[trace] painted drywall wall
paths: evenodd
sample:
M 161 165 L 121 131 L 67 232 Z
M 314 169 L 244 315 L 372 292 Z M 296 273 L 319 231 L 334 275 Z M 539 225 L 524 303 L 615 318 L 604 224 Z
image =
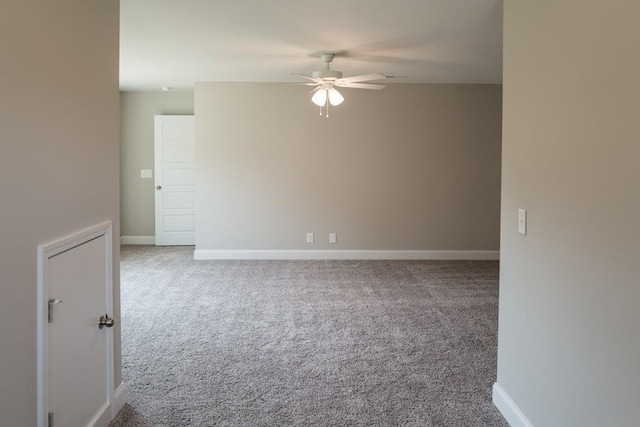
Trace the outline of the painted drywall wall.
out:
M 504 26 L 504 112 L 499 343 L 497 382 L 534 426 L 636 426 L 640 417 L 640 333 L 640 273 L 638 259 L 640 204 L 640 32 L 640 2 L 624 0 L 604 2 L 596 0 L 579 1 L 557 0 L 530 2 L 505 2 Z M 526 237 L 517 233 L 517 208 L 528 210 L 528 228 Z
M 121 236 L 137 236 L 150 237 L 155 235 L 154 217 L 154 179 L 143 179 L 140 174 L 141 169 L 154 169 L 154 115 L 165 114 L 193 114 L 193 92 L 120 92 L 121 122 Z
M 381 91 L 344 89 L 345 103 L 329 110 L 330 118 L 319 117 L 319 108 L 311 103 L 308 87 L 295 86 L 262 86 L 258 84 L 206 82 L 195 85 L 197 196 L 196 250 L 289 250 L 320 249 L 353 250 L 497 250 L 499 245 L 500 162 L 501 140 L 501 85 L 433 85 L 391 84 Z M 307 231 L 317 234 L 314 244 L 304 242 Z M 337 233 L 338 244 L 328 244 L 331 231 Z
M 0 143 L 3 151 L 0 159 L 0 424 L 19 427 L 36 425 L 36 324 L 37 246 L 106 220 L 113 221 L 114 235 L 119 233 L 119 164 L 118 62 L 119 2 L 114 0 L 58 1 L 35 0 L 31 1 L 5 0 L 0 15 L 0 50 L 2 57 L 0 69 Z M 115 318 L 119 319 L 119 263 L 115 261 L 113 270 Z M 120 336 L 118 322 L 115 327 L 116 343 L 116 385 L 120 384 Z M 114 245 L 114 259 L 119 260 L 119 247 Z

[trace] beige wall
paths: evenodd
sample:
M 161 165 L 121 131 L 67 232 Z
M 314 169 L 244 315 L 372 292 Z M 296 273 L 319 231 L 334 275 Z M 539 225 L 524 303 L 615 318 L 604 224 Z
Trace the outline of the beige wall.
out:
M 640 2 L 627 0 L 603 1 L 550 0 L 531 2 L 505 2 L 504 31 L 504 102 L 500 304 L 498 382 L 534 426 L 637 426 L 640 419 L 640 272 L 638 268 L 640 233 L 640 166 Z M 517 233 L 517 208 L 528 209 L 528 234 L 525 238 Z
M 119 123 L 118 110 L 118 53 L 119 5 L 116 0 L 60 1 L 37 0 L 33 1 L 4 0 L 0 17 L 0 50 L 1 54 L 0 107 L 0 264 L 0 424 L 8 426 L 34 426 L 36 422 L 36 319 L 37 249 L 38 245 L 106 220 L 113 221 L 115 236 L 119 233 L 118 204 Z M 114 262 L 114 316 L 119 320 L 119 262 Z M 119 330 L 116 330 L 116 386 L 120 383 Z M 119 260 L 119 247 L 114 245 L 114 258 Z
M 383 91 L 343 90 L 346 100 L 341 106 L 330 109 L 330 119 L 320 117 L 318 108 L 310 102 L 309 88 L 297 86 L 267 86 L 239 83 L 197 83 L 195 90 L 197 181 L 196 250 L 330 249 L 371 250 L 497 250 L 499 246 L 500 164 L 501 136 L 501 85 L 426 85 L 402 84 L 388 85 Z M 316 232 L 316 242 L 311 245 L 305 243 L 305 232 Z M 330 245 L 327 238 L 330 232 L 338 233 L 338 244 Z
M 193 92 L 121 92 L 120 98 L 121 112 L 121 236 L 155 236 L 154 219 L 154 179 L 142 179 L 140 175 L 141 169 L 154 169 L 154 115 L 165 114 L 193 114 Z

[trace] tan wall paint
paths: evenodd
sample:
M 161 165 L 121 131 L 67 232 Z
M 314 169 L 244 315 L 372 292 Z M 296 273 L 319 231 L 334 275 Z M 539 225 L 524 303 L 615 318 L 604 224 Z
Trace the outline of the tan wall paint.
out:
M 640 1 L 555 0 L 530 2 L 505 2 L 504 31 L 504 100 L 501 269 L 498 382 L 535 426 L 636 426 L 640 417 L 640 285 L 638 246 L 640 239 L 640 166 Z M 528 234 L 525 238 L 517 233 L 517 208 L 528 209 Z
M 154 169 L 154 115 L 165 114 L 193 114 L 193 92 L 121 92 L 120 98 L 121 114 L 121 236 L 155 236 L 154 215 L 154 179 L 141 179 L 140 174 L 141 169 Z
M 499 245 L 500 155 L 501 145 L 501 85 L 424 85 L 402 84 L 388 85 L 383 91 L 343 90 L 346 100 L 341 106 L 330 109 L 330 118 L 319 118 L 319 110 L 310 101 L 309 88 L 297 86 L 267 86 L 239 83 L 197 83 L 195 90 L 197 177 L 197 250 L 254 249 L 459 250 L 497 250 Z M 305 232 L 316 232 L 316 244 L 305 243 Z M 330 232 L 338 233 L 338 245 L 330 245 L 327 238 Z
M 36 0 L 32 1 L 4 0 L 0 17 L 1 76 L 0 83 L 0 233 L 0 424 L 8 426 L 34 426 L 36 422 L 36 319 L 37 249 L 38 245 L 106 220 L 113 220 L 115 236 L 119 231 L 118 207 L 119 119 L 118 114 L 119 2 L 114 0 L 56 1 Z M 119 262 L 114 262 L 114 314 L 119 320 Z M 116 385 L 120 384 L 120 333 L 116 327 Z M 114 245 L 114 259 L 119 260 L 119 247 Z

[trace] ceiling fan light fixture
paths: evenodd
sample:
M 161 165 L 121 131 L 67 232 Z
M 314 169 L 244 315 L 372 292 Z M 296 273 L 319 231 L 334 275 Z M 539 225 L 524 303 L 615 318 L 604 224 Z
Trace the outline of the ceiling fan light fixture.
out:
M 320 107 L 322 107 L 326 104 L 327 98 L 327 90 L 323 89 L 318 89 L 314 94 L 311 99 L 313 103 Z
M 332 89 L 327 90 L 329 101 L 332 106 L 337 106 L 341 104 L 344 100 L 344 97 L 334 88 L 330 88 Z

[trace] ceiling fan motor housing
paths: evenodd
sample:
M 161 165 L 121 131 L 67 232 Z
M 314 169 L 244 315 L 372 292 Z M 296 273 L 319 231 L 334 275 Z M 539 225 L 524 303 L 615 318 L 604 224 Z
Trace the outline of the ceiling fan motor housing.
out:
M 342 72 L 328 69 L 323 70 L 319 71 L 314 71 L 312 74 L 313 77 L 325 80 L 336 80 L 342 78 Z

